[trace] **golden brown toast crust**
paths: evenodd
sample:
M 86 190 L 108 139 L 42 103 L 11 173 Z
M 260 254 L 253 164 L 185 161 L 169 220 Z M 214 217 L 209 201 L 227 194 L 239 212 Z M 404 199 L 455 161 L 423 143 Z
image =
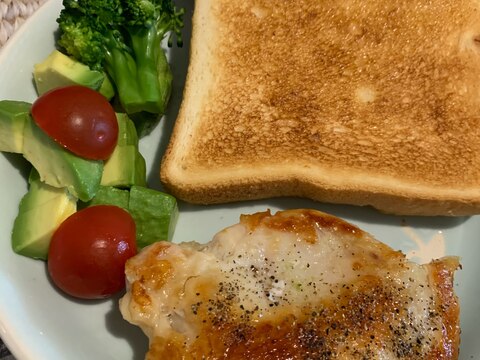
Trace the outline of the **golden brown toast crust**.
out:
M 326 2 L 308 0 L 286 1 L 253 0 L 244 2 L 221 0 L 198 0 L 194 14 L 191 61 L 182 107 L 162 168 L 162 180 L 168 189 L 183 200 L 199 203 L 214 203 L 273 196 L 294 195 L 310 197 L 316 200 L 376 206 L 382 210 L 397 213 L 458 215 L 479 212 L 480 206 L 480 6 L 474 1 L 369 1 L 358 0 Z

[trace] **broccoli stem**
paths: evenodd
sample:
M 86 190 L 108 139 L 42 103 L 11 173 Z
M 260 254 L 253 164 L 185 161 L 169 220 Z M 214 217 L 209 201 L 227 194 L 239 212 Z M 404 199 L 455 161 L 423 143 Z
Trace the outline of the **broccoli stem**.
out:
M 161 50 L 157 59 L 157 69 L 158 79 L 160 86 L 160 100 L 162 104 L 162 109 L 161 114 L 165 113 L 170 97 L 172 88 L 173 76 L 172 72 L 169 65 L 165 52 Z
M 171 89 L 171 81 L 172 75 L 164 52 L 161 46 L 162 35 L 161 37 L 153 25 L 148 28 L 143 28 L 130 31 L 131 42 L 137 66 L 137 81 L 139 85 L 139 90 L 144 101 L 142 109 L 144 111 L 163 114 L 165 112 Z
M 134 112 L 142 111 L 142 105 L 144 101 L 139 90 L 138 82 L 136 80 L 137 66 L 133 57 L 127 51 L 116 44 L 116 42 L 112 36 L 109 42 L 108 51 L 106 51 L 105 62 L 105 67 L 107 72 L 113 80 L 119 96 L 120 103 L 127 113 Z

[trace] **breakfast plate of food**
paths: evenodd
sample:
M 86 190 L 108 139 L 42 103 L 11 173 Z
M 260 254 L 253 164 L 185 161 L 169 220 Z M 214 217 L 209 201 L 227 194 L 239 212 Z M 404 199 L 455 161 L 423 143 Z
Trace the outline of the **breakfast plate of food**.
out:
M 433 5 L 421 0 L 408 4 L 347 0 L 332 6 L 304 0 L 295 5 L 256 0 L 241 2 L 213 0 L 177 1 L 166 28 L 174 35 L 161 34 L 154 55 L 156 76 L 169 88 L 151 90 L 148 72 L 140 73 L 138 89 L 109 62 L 105 72 L 90 58 L 70 45 L 68 36 L 79 14 L 101 13 L 91 2 L 49 0 L 23 25 L 0 52 L 0 189 L 2 201 L 0 223 L 0 336 L 18 360 L 43 359 L 131 359 L 306 358 L 471 359 L 480 357 L 479 263 L 480 201 L 480 128 L 476 114 L 479 66 L 477 3 L 466 1 Z M 135 249 L 121 265 L 121 284 L 108 290 L 72 284 L 65 272 L 91 267 L 96 281 L 118 265 L 96 248 L 95 265 L 77 248 L 66 267 L 60 241 L 79 243 L 88 237 L 83 229 L 105 229 L 103 215 L 120 211 L 123 220 L 115 220 L 115 232 L 134 222 Z M 107 156 L 93 150 L 94 145 L 80 146 L 67 136 L 75 130 L 58 131 L 51 114 L 89 97 L 87 103 L 112 104 L 116 136 Z M 159 94 L 160 101 L 138 101 L 145 88 Z M 59 63 L 83 70 L 82 76 L 71 77 Z M 128 242 L 121 242 L 114 250 L 125 255 Z M 73 12 L 56 22 L 65 6 Z M 123 14 L 141 16 L 130 7 Z M 14 129 L 21 120 L 21 137 Z M 156 111 L 160 116 L 138 117 Z M 140 30 L 130 39 L 134 45 Z

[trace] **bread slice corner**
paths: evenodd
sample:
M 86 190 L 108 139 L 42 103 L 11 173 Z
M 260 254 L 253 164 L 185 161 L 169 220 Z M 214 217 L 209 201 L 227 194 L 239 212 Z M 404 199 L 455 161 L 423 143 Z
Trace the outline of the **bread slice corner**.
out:
M 195 5 L 189 67 L 181 107 L 168 148 L 161 165 L 161 180 L 167 190 L 184 201 L 201 204 L 219 203 L 284 196 L 299 196 L 325 202 L 371 206 L 388 213 L 418 215 L 466 215 L 480 213 L 480 5 L 471 0 L 432 2 L 420 0 L 406 2 L 345 0 L 331 3 L 301 0 L 292 8 L 289 2 L 254 1 L 198 0 Z

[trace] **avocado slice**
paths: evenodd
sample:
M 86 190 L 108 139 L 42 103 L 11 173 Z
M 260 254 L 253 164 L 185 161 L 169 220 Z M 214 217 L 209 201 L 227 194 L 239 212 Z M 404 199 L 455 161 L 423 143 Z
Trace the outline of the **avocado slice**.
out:
M 139 152 L 137 147 L 132 145 L 128 145 L 126 146 L 118 146 L 107 161 L 105 162 L 103 175 L 101 181 L 101 185 L 106 186 L 114 186 L 127 188 L 134 185 L 146 186 L 146 165 L 145 160 Z
M 16 153 L 22 153 L 23 151 L 24 135 L 23 135 L 25 120 L 29 118 L 30 114 L 31 104 L 23 101 L 4 100 L 0 102 L 0 151 Z
M 144 187 L 138 186 L 131 186 L 130 193 L 128 210 L 134 219 L 136 224 L 137 246 L 141 248 L 160 240 L 164 240 L 171 241 L 178 217 L 178 208 L 176 200 L 173 196 L 165 193 Z
M 29 181 L 29 189 L 20 202 L 18 214 L 14 222 L 12 233 L 12 248 L 16 253 L 33 258 L 46 260 L 48 253 L 49 246 L 52 235 L 62 222 L 76 211 L 76 198 L 69 193 L 66 188 L 56 188 L 42 182 L 37 172 L 33 168 Z
M 171 241 L 178 218 L 178 206 L 175 198 L 168 194 L 141 186 L 134 186 L 130 187 L 130 190 L 120 189 L 110 186 L 101 186 L 95 197 L 89 202 L 85 204 L 86 206 L 103 205 L 113 205 L 121 207 L 128 211 L 134 220 L 136 225 L 137 248 L 142 248 L 157 241 L 164 240 Z
M 123 113 L 116 113 L 117 120 L 119 129 L 118 134 L 118 139 L 117 144 L 120 146 L 127 145 L 131 145 L 138 146 L 139 142 L 139 138 L 137 134 L 136 128 L 134 123 L 127 114 Z
M 91 160 L 82 158 L 65 149 L 52 139 L 37 126 L 31 117 L 25 120 L 24 136 L 23 155 L 35 168 L 39 172 L 41 180 L 51 186 L 59 188 L 66 187 L 72 195 L 84 201 L 90 200 L 96 193 L 100 185 L 103 169 L 103 161 Z
M 71 85 L 82 85 L 93 89 L 104 95 L 107 99 L 111 99 L 114 95 L 114 89 L 107 75 L 103 72 L 90 69 L 87 65 L 81 63 L 57 50 L 53 50 L 49 56 L 40 63 L 34 65 L 33 75 L 38 95 L 41 95 L 54 88 Z
M 96 90 L 100 89 L 105 77 L 103 73 L 99 71 L 92 70 L 86 65 L 79 62 L 55 49 L 49 56 L 40 63 L 34 65 L 33 75 L 38 94 L 41 95 L 54 88 L 64 86 L 76 84 L 86 86 Z
M 109 159 L 105 160 L 103 175 L 101 181 L 101 185 L 106 186 L 114 186 L 127 188 L 133 185 L 146 186 L 146 164 L 145 160 L 138 150 L 138 138 L 134 124 L 124 113 L 117 113 L 117 118 L 119 130 L 117 145 Z
M 100 186 L 100 187 L 95 196 L 91 201 L 87 203 L 87 206 L 104 205 L 114 205 L 122 208 L 128 211 L 129 197 L 129 190 L 120 189 L 115 187 L 109 186 Z
M 99 93 L 109 100 L 110 100 L 114 97 L 115 93 L 115 89 L 110 79 L 106 73 L 104 73 L 104 79 L 102 83 L 102 84 L 98 90 Z

